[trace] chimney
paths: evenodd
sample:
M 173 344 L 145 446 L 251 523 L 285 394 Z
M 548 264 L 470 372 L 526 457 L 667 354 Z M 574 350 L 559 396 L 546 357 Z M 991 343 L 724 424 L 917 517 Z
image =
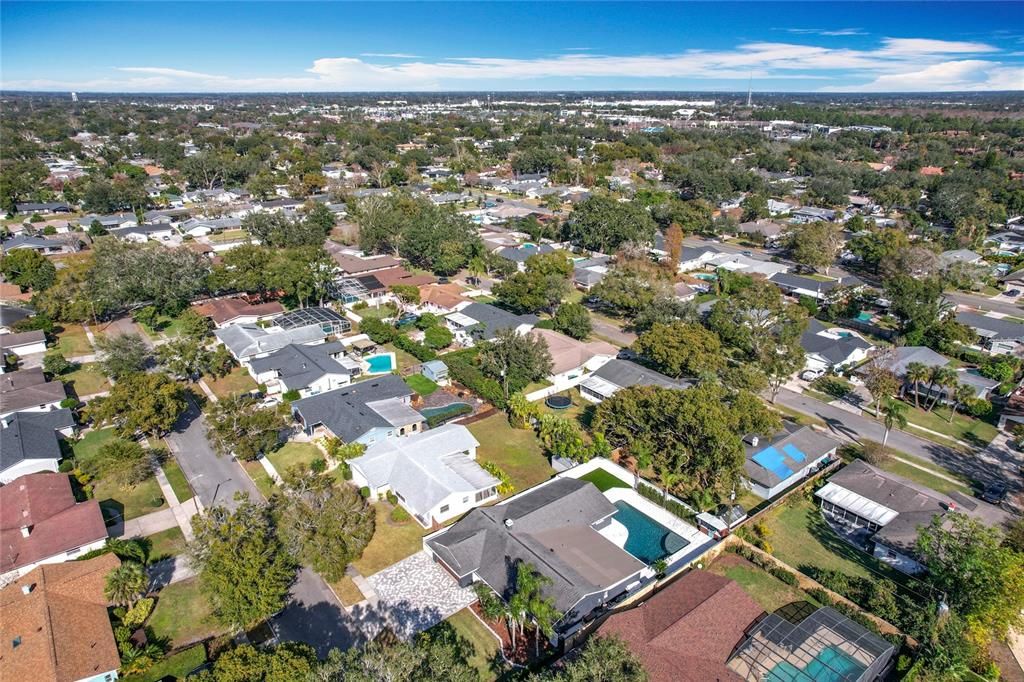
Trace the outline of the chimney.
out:
M 25 584 L 21 588 L 23 595 L 29 595 L 33 590 L 33 585 L 29 584 Z
M 505 527 L 510 529 L 513 527 L 514 523 L 513 519 L 509 518 L 505 518 L 504 523 Z
M 752 447 L 757 447 L 759 442 L 759 437 L 756 435 L 752 435 L 750 438 L 750 443 Z
M 31 532 L 31 527 L 29 526 L 22 526 L 20 530 L 21 530 L 22 537 L 27 538 L 30 536 Z

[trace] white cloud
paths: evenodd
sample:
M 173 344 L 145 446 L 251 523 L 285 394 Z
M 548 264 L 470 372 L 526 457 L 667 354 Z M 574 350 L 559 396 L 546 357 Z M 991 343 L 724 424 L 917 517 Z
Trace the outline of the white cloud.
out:
M 380 58 L 410 59 L 419 59 L 423 57 L 417 55 L 402 53 L 386 53 L 366 52 L 359 55 L 363 57 Z
M 515 88 L 528 81 L 531 88 L 544 81 L 602 79 L 613 80 L 658 79 L 734 81 L 745 86 L 747 80 L 828 80 L 832 90 L 1024 89 L 1019 67 L 987 57 L 998 49 L 985 43 L 885 37 L 874 49 L 834 48 L 785 42 L 749 42 L 727 50 L 684 50 L 674 54 L 620 55 L 592 54 L 582 48 L 566 48 L 563 54 L 532 58 L 507 58 L 472 56 L 430 60 L 402 53 L 366 53 L 360 56 L 327 57 L 316 59 L 305 72 L 285 76 L 244 78 L 167 67 L 127 66 L 114 69 L 126 78 L 103 77 L 85 81 L 31 80 L 3 82 L 5 89 L 59 89 L 123 91 L 364 91 L 469 89 L 476 86 Z
M 824 29 L 812 28 L 787 28 L 786 31 L 790 33 L 805 35 L 840 36 L 845 36 L 866 35 L 866 32 L 859 28 Z

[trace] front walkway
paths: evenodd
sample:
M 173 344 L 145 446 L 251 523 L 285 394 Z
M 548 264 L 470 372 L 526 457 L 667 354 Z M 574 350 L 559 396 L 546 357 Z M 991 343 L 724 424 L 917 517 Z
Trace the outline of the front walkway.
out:
M 455 579 L 449 574 L 425 552 L 421 551 L 367 578 L 376 593 L 378 601 L 376 610 L 383 616 L 396 634 L 406 640 L 477 601 L 473 589 L 460 587 Z

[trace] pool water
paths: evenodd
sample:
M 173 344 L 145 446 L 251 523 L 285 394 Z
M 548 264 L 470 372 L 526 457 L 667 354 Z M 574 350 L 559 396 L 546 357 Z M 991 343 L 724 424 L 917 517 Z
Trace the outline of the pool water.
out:
M 852 682 L 858 678 L 865 668 L 843 651 L 833 646 L 824 649 L 803 669 L 798 668 L 786 661 L 782 661 L 771 670 L 767 677 L 767 682 Z
M 392 355 L 388 354 L 370 356 L 365 359 L 369 366 L 369 373 L 373 374 L 390 372 L 395 369 L 395 364 Z
M 618 510 L 612 517 L 626 528 L 628 535 L 624 548 L 630 554 L 646 564 L 650 565 L 686 547 L 689 542 L 666 528 L 624 501 L 618 501 L 613 504 Z

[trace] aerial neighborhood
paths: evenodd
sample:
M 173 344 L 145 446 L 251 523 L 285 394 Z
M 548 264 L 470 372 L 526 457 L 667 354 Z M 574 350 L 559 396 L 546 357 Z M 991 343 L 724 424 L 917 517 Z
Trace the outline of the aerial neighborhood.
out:
M 0 680 L 550 680 L 816 682 L 1024 680 L 1024 102 L 1008 95 L 977 95 L 969 104 L 937 97 L 627 94 L 189 95 L 2 93 L 0 130 Z

